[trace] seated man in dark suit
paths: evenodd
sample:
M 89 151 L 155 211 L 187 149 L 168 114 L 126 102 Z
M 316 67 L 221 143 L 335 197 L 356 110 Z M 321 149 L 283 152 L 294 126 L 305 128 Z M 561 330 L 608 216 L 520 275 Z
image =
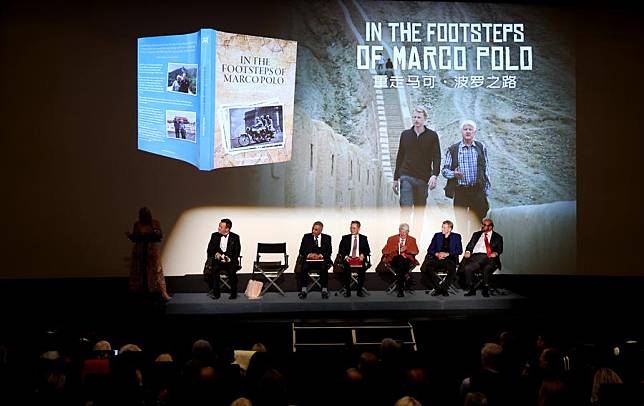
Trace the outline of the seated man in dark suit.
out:
M 425 277 L 429 289 L 434 289 L 432 296 L 444 295 L 442 296 L 448 296 L 449 288 L 456 274 L 456 270 L 459 260 L 459 255 L 463 253 L 461 238 L 459 234 L 452 232 L 453 224 L 450 220 L 445 220 L 442 224 L 442 231 L 434 235 L 429 246 L 427 254 L 421 267 L 421 271 Z M 437 275 L 438 270 L 443 270 L 447 272 L 447 277 L 441 282 Z
M 240 239 L 238 235 L 230 231 L 232 224 L 231 219 L 222 219 L 218 227 L 218 231 L 212 234 L 207 250 L 207 257 L 211 264 L 211 272 L 205 274 L 210 290 L 208 294 L 215 299 L 220 298 L 220 273 L 223 272 L 227 274 L 231 288 L 230 300 L 237 297 L 237 272 L 241 267 L 239 263 L 239 258 L 241 250 Z
M 322 233 L 323 223 L 317 220 L 313 225 L 311 233 L 304 234 L 300 245 L 299 254 L 303 259 L 302 270 L 300 276 L 300 280 L 301 292 L 297 295 L 302 299 L 307 297 L 308 274 L 310 270 L 316 270 L 320 276 L 320 283 L 322 287 L 322 299 L 328 299 L 328 270 L 332 265 L 331 253 L 332 254 L 331 236 Z
M 350 229 L 351 234 L 343 236 L 339 246 L 339 254 L 342 259 L 342 266 L 344 273 L 345 290 L 344 297 L 351 297 L 351 274 L 352 270 L 357 271 L 358 275 L 357 295 L 363 298 L 364 294 L 363 289 L 366 269 L 368 265 L 367 258 L 370 254 L 370 249 L 367 237 L 359 233 L 361 225 L 359 221 L 355 220 L 351 222 Z M 349 261 L 355 261 L 356 257 L 362 261 L 361 267 L 352 267 Z
M 482 220 L 482 230 L 473 233 L 472 237 L 466 248 L 461 265 L 461 269 L 464 274 L 467 288 L 470 290 L 464 296 L 472 296 L 476 295 L 475 285 L 473 283 L 473 276 L 474 272 L 481 270 L 483 274 L 483 280 L 482 295 L 489 298 L 489 283 L 492 273 L 497 269 L 501 269 L 501 265 L 500 256 L 503 251 L 503 237 L 493 230 L 494 225 L 491 219 L 486 218 Z

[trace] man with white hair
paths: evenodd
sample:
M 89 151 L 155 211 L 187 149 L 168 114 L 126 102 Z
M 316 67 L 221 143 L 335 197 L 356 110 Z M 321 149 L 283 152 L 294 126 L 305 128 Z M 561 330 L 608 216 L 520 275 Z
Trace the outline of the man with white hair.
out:
M 442 172 L 443 176 L 449 180 L 444 190 L 447 197 L 453 198 L 457 228 L 464 233 L 469 234 L 468 220 L 472 220 L 475 224 L 485 217 L 489 207 L 487 196 L 491 188 L 487 150 L 484 144 L 474 140 L 477 132 L 476 123 L 470 120 L 462 121 L 460 128 L 462 137 L 461 141 L 450 146 L 446 152 Z
M 406 283 L 407 275 L 412 269 L 418 265 L 418 261 L 414 258 L 419 252 L 418 246 L 415 238 L 409 235 L 409 225 L 403 222 L 399 227 L 399 233 L 388 238 L 385 246 L 382 250 L 382 260 L 391 267 L 396 275 L 398 297 L 404 297 L 404 292 Z
M 425 126 L 428 115 L 427 110 L 421 106 L 416 106 L 412 113 L 413 126 L 401 133 L 397 155 L 394 176 L 393 189 L 396 194 L 400 193 L 400 203 L 403 221 L 408 221 L 411 216 L 411 209 L 414 208 L 414 228 L 419 238 L 422 238 L 422 229 L 425 208 L 429 190 L 433 190 L 437 183 L 437 178 L 440 173 L 441 153 L 439 139 L 437 133 Z

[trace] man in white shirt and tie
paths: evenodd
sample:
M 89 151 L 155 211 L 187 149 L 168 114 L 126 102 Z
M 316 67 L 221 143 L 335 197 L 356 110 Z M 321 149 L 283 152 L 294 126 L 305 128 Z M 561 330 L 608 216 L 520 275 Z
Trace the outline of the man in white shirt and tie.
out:
M 351 272 L 354 271 L 358 273 L 357 296 L 361 297 L 365 296 L 363 290 L 366 270 L 369 266 L 368 262 L 368 258 L 370 254 L 370 249 L 367 237 L 360 233 L 361 223 L 357 220 L 353 220 L 350 226 L 350 234 L 343 236 L 340 243 L 338 252 L 342 259 L 342 266 L 344 273 L 345 297 L 351 297 Z M 360 267 L 355 266 L 351 266 L 350 262 L 359 262 L 363 262 Z M 360 261 L 355 260 L 359 258 Z
M 230 300 L 237 298 L 237 277 L 236 273 L 241 267 L 239 263 L 239 258 L 241 250 L 240 239 L 238 235 L 230 231 L 232 224 L 231 220 L 226 218 L 221 220 L 218 227 L 218 231 L 212 234 L 207 249 L 207 258 L 210 263 L 209 272 L 207 270 L 205 276 L 210 289 L 208 295 L 214 299 L 220 298 L 220 275 L 222 271 L 228 275 L 231 288 Z
M 492 273 L 497 269 L 501 269 L 501 265 L 500 256 L 503 251 L 503 237 L 493 230 L 494 225 L 492 219 L 486 218 L 482 220 L 482 230 L 474 233 L 464 252 L 463 259 L 461 263 L 460 270 L 464 275 L 468 291 L 464 296 L 474 296 L 476 293 L 476 287 L 473 282 L 473 274 L 478 271 L 483 271 L 482 296 L 489 297 L 489 283 Z

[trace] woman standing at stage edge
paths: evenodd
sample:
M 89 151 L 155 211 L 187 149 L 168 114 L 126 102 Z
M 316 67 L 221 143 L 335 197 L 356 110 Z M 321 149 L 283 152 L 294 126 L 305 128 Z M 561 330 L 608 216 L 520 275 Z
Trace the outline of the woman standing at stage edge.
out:
M 163 237 L 159 221 L 153 218 L 150 209 L 146 207 L 142 207 L 139 211 L 139 220 L 134 223 L 132 233 L 126 231 L 126 235 L 134 244 L 132 251 L 130 275 L 129 278 L 129 290 L 133 293 L 144 293 L 160 294 L 165 302 L 171 299 L 166 290 L 165 280 L 161 264 L 160 247 L 160 242 Z

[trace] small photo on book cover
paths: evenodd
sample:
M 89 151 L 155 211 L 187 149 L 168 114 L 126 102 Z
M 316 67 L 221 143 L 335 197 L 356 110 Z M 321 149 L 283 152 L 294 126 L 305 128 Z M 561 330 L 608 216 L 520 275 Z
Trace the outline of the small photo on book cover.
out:
M 196 143 L 197 123 L 197 114 L 193 111 L 186 111 L 166 110 L 166 125 L 167 137 Z
M 196 64 L 168 63 L 167 91 L 172 92 L 183 93 L 193 95 L 197 95 L 197 81 L 198 65 Z
M 283 119 L 283 107 L 278 101 L 272 100 L 253 105 L 241 106 L 232 106 L 222 107 L 220 111 L 222 115 L 222 128 L 224 136 L 226 149 L 228 153 L 242 152 L 263 149 L 282 148 L 285 141 Z

